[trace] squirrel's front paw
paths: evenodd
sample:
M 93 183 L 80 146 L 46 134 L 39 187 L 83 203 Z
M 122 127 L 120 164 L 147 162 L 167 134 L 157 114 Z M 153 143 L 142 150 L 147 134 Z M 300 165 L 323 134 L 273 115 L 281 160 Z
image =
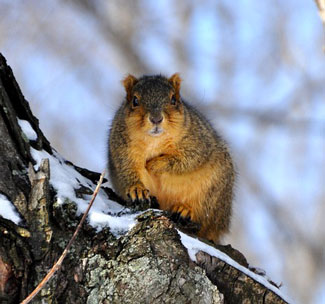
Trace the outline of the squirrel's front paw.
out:
M 150 202 L 149 190 L 145 188 L 142 184 L 138 183 L 130 187 L 127 191 L 127 196 L 132 200 L 130 201 L 134 202 L 138 200 L 140 201 L 143 200 L 149 200 Z
M 156 173 L 163 172 L 166 167 L 167 160 L 167 156 L 165 155 L 160 155 L 162 156 L 155 157 L 151 159 L 146 162 L 146 168 L 149 172 Z
M 193 221 L 192 215 L 192 211 L 184 206 L 180 205 L 177 205 L 172 208 L 170 217 L 172 221 L 174 221 L 178 228 L 185 232 L 186 233 L 192 233 L 197 234 L 201 227 L 201 224 L 198 223 Z
M 184 219 L 187 219 L 192 220 L 192 210 L 183 205 L 174 205 L 171 210 L 172 214 L 178 215 L 178 217 L 180 217 Z

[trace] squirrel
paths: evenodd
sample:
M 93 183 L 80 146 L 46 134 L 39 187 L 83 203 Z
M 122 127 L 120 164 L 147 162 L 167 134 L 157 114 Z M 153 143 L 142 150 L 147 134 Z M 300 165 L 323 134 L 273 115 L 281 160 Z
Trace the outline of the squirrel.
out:
M 235 174 L 234 166 L 227 144 L 213 128 L 206 118 L 193 107 L 181 98 L 180 91 L 181 79 L 178 72 L 169 78 L 160 75 L 152 76 L 143 76 L 138 79 L 134 76 L 129 74 L 123 81 L 126 93 L 126 97 L 116 113 L 111 126 L 109 138 L 109 173 L 113 187 L 117 193 L 123 198 L 134 203 L 155 197 L 158 201 L 160 209 L 169 211 L 174 214 L 199 224 L 198 236 L 218 244 L 221 238 L 229 229 L 232 211 L 233 189 Z

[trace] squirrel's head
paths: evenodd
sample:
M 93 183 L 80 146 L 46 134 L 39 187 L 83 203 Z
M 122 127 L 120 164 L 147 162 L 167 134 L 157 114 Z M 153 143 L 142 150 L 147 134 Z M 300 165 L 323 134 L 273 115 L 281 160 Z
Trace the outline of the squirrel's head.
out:
M 183 112 L 183 106 L 180 95 L 180 89 L 181 79 L 177 73 L 168 78 L 161 76 L 144 76 L 138 79 L 132 75 L 129 75 L 122 81 L 126 91 L 126 106 L 128 126 L 137 130 L 142 130 L 145 134 L 149 134 L 151 136 L 159 136 L 163 134 L 170 133 L 174 129 L 178 128 L 183 121 L 184 117 Z

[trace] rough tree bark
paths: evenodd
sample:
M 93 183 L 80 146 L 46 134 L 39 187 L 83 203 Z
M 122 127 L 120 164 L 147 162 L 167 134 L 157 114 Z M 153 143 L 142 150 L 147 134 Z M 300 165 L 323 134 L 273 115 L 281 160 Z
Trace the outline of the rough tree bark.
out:
M 216 257 L 212 257 L 202 251 L 197 254 L 197 263 L 191 261 L 186 248 L 182 244 L 174 224 L 167 214 L 150 210 L 139 216 L 136 226 L 118 240 L 107 228 L 98 232 L 88 224 L 84 225 L 77 239 L 60 270 L 33 301 L 35 303 L 240 303 L 287 303 L 276 294 L 240 271 Z M 60 255 L 71 236 L 80 218 L 76 211 L 75 202 L 57 203 L 56 193 L 51 184 L 51 168 L 48 159 L 44 159 L 39 169 L 35 173 L 33 165 L 36 163 L 31 154 L 31 147 L 53 153 L 52 147 L 39 128 L 38 120 L 34 117 L 16 82 L 10 67 L 6 63 L 5 59 L 0 53 L 0 194 L 6 197 L 15 207 L 23 221 L 18 225 L 0 215 L 0 303 L 19 303 L 34 289 Z M 17 119 L 27 120 L 37 134 L 37 140 L 28 140 L 20 128 Z M 248 266 L 245 259 L 240 253 L 230 247 L 219 247 L 244 266 Z M 94 182 L 98 180 L 99 174 L 66 163 Z M 89 186 L 83 185 L 75 191 L 81 198 L 84 193 L 89 194 Z M 105 189 L 109 198 L 119 200 L 110 189 Z

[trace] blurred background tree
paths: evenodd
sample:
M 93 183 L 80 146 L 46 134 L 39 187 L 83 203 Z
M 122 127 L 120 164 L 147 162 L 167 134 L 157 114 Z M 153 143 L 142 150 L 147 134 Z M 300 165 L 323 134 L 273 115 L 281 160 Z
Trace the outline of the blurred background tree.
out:
M 168 0 L 146 1 L 63 0 L 23 1 L 0 0 L 0 50 L 8 60 L 24 93 L 40 123 L 41 128 L 57 150 L 68 159 L 81 166 L 100 172 L 106 166 L 107 138 L 111 117 L 125 95 L 119 81 L 129 72 L 136 75 L 161 73 L 168 75 L 179 71 L 183 79 L 182 96 L 205 113 L 230 143 L 237 165 L 238 175 L 232 232 L 226 240 L 245 254 L 252 265 L 264 268 L 275 281 L 283 283 L 284 292 L 298 303 L 325 303 L 325 58 L 322 49 L 324 43 L 321 20 L 317 14 L 316 1 L 289 0 L 205 1 L 172 1 Z

